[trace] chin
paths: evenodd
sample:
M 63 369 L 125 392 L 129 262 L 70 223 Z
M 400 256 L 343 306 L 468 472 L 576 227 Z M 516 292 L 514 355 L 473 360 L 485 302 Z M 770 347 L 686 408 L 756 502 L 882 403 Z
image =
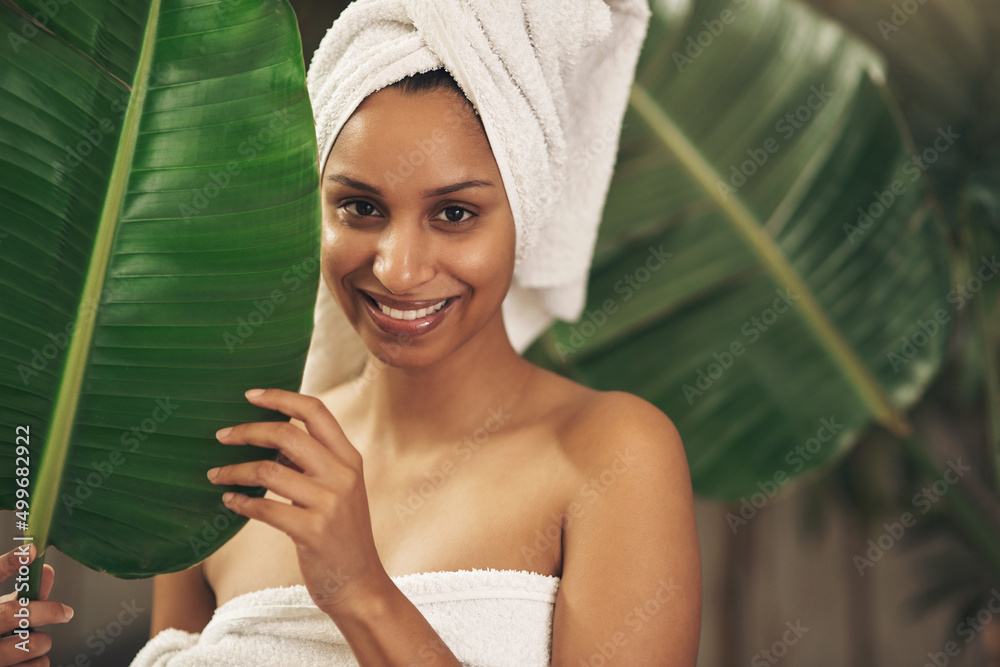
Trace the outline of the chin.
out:
M 397 341 L 390 337 L 378 336 L 369 331 L 357 331 L 369 352 L 383 363 L 394 368 L 418 368 L 430 366 L 449 355 L 452 348 L 440 349 L 442 345 L 427 345 L 415 344 L 411 341 Z

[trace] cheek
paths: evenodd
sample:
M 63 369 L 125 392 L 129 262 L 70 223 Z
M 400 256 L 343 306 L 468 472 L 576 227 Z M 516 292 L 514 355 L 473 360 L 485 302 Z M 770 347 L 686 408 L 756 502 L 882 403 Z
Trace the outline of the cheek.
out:
M 321 258 L 323 273 L 328 285 L 340 302 L 340 293 L 344 291 L 343 278 L 364 265 L 366 249 L 361 239 L 324 218 L 322 229 L 321 250 Z
M 490 295 L 491 300 L 502 301 L 509 287 L 512 276 L 514 263 L 513 235 L 509 238 L 495 238 L 483 243 L 469 244 L 462 248 L 460 253 L 456 253 L 451 264 L 455 277 L 471 286 L 481 295 Z

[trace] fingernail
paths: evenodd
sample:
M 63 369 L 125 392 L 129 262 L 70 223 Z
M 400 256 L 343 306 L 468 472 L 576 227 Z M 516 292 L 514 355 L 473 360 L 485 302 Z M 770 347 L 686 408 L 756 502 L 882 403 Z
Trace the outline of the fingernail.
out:
M 72 619 L 74 615 L 74 610 L 63 603 L 62 608 L 63 606 L 64 617 L 67 621 Z
M 259 396 L 264 393 L 264 389 L 252 389 L 245 392 L 245 396 L 248 398 L 253 398 Z
M 233 427 L 225 427 L 225 428 L 218 430 L 216 434 L 217 439 L 223 438 L 227 436 L 231 431 Z
M 207 471 L 207 475 L 210 480 L 215 480 L 218 476 L 219 472 L 219 468 L 213 468 Z

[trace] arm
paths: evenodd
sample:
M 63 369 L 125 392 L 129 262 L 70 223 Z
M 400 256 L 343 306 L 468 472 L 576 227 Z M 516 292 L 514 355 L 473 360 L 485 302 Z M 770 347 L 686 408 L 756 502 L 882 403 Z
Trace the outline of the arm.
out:
M 183 571 L 155 576 L 153 582 L 153 597 L 150 636 L 150 640 L 164 629 L 172 627 L 194 633 L 200 633 L 210 620 L 216 607 L 214 594 L 203 577 L 203 564 L 200 563 Z
M 412 664 L 431 666 L 461 666 L 458 661 L 412 602 L 402 594 L 390 579 L 385 578 L 385 588 L 367 599 L 365 608 L 354 611 L 344 611 L 332 618 L 341 630 L 361 665 Z M 214 594 L 202 576 L 203 562 L 183 571 L 154 577 L 154 587 L 150 639 L 164 629 L 171 627 L 195 633 L 201 632 L 210 620 L 216 607 Z
M 261 422 L 242 424 L 220 430 L 217 436 L 223 444 L 250 444 L 278 449 L 285 462 L 267 460 L 247 462 L 213 469 L 208 476 L 215 483 L 265 487 L 285 500 L 253 498 L 236 493 L 223 495 L 223 501 L 233 511 L 286 532 L 295 543 L 300 571 L 313 602 L 337 624 L 361 665 L 461 665 L 415 606 L 399 590 L 383 568 L 374 542 L 361 455 L 345 436 L 338 422 L 319 399 L 279 389 L 269 389 L 246 396 L 255 404 L 281 411 L 294 419 L 290 422 Z
M 588 406 L 573 432 L 576 463 L 580 474 L 576 495 L 565 509 L 563 545 L 563 575 L 556 602 L 553 624 L 553 666 L 589 664 L 598 655 L 604 665 L 668 665 L 672 667 L 695 666 L 700 632 L 701 598 L 701 568 L 689 472 L 680 437 L 671 421 L 659 410 L 642 399 L 620 392 L 607 392 Z

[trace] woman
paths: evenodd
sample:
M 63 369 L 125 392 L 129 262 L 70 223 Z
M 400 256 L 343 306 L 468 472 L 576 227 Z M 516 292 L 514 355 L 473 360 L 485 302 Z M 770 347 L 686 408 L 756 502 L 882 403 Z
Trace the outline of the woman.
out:
M 403 78 L 366 96 L 340 127 L 321 166 L 323 212 L 322 289 L 329 289 L 369 353 L 363 373 L 315 398 L 272 388 L 246 394 L 251 403 L 284 412 L 292 421 L 234 425 L 217 433 L 221 443 L 278 448 L 280 460 L 229 465 L 208 472 L 212 483 L 266 486 L 264 498 L 231 497 L 226 506 L 253 520 L 232 540 L 197 567 L 156 578 L 151 637 L 170 627 L 196 634 L 206 629 L 216 609 L 280 587 L 304 585 L 314 606 L 335 623 L 360 665 L 456 665 L 482 657 L 448 631 L 445 620 L 434 626 L 403 589 L 426 574 L 455 579 L 477 573 L 506 573 L 506 586 L 557 587 L 543 630 L 545 661 L 555 665 L 695 665 L 699 634 L 701 577 L 689 474 L 681 441 L 671 421 L 650 403 L 626 393 L 595 391 L 530 364 L 512 346 L 502 308 L 518 264 L 518 230 L 505 180 L 480 115 L 451 75 L 439 69 Z M 412 159 L 414 145 L 426 147 L 420 160 Z M 501 643 L 504 628 L 490 628 Z
M 694 665 L 700 617 L 700 568 L 688 471 L 679 436 L 668 418 L 650 404 L 626 393 L 593 391 L 528 363 L 515 352 L 505 331 L 501 307 L 513 273 L 515 228 L 500 175 L 477 117 L 456 85 L 433 73 L 422 81 L 429 89 L 408 92 L 398 83 L 367 98 L 341 131 L 323 171 L 323 278 L 369 350 L 407 339 L 389 364 L 316 399 L 271 389 L 250 401 L 288 413 L 294 423 L 237 424 L 220 442 L 280 448 L 292 467 L 256 462 L 222 467 L 213 483 L 267 486 L 266 497 L 227 503 L 234 511 L 257 520 L 198 567 L 157 579 L 152 634 L 169 626 L 200 633 L 216 607 L 240 594 L 268 587 L 305 584 L 315 602 L 340 628 L 361 664 L 419 664 L 419 648 L 438 641 L 434 631 L 394 585 L 392 577 L 413 573 L 487 568 L 529 571 L 561 578 L 552 629 L 552 664 L 609 664 L 592 660 L 611 652 L 621 664 Z M 436 135 L 452 117 L 462 119 L 461 131 L 449 131 L 434 155 L 401 184 L 388 182 L 401 154 L 421 138 Z M 497 427 L 470 457 L 457 455 L 455 443 L 492 421 Z M 417 506 L 407 498 L 436 473 L 447 479 Z M 459 664 L 445 647 L 434 664 Z M 345 583 L 329 587 L 329 572 Z M 559 539 L 538 539 L 552 534 L 555 521 Z

